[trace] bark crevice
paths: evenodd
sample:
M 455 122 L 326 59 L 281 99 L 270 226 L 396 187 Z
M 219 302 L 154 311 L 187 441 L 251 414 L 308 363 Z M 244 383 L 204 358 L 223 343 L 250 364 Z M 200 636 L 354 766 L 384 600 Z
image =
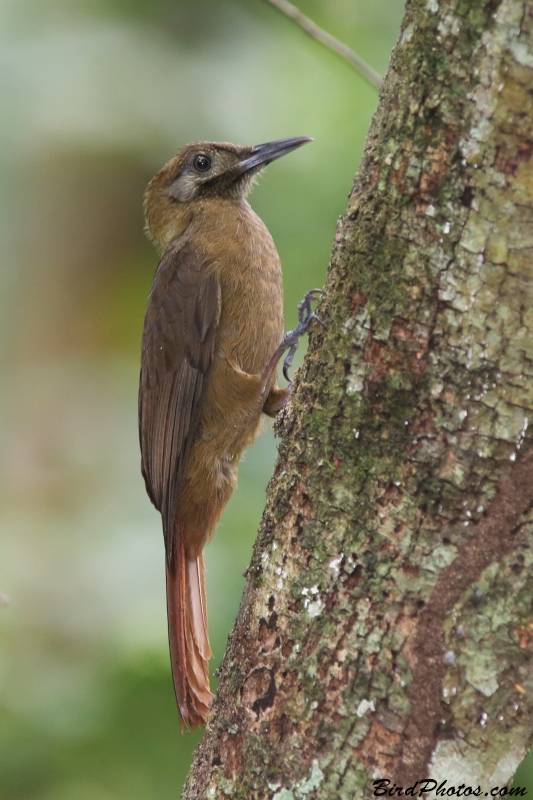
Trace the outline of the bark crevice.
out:
M 446 668 L 445 656 L 444 623 L 463 593 L 476 582 L 487 567 L 512 552 L 519 545 L 516 535 L 522 515 L 531 509 L 533 502 L 533 449 L 511 465 L 509 476 L 502 483 L 498 492 L 489 505 L 483 517 L 459 549 L 453 562 L 442 570 L 432 592 L 418 618 L 412 650 L 416 655 L 407 692 L 411 704 L 403 737 L 399 763 L 394 779 L 399 786 L 408 786 L 425 777 L 438 739 L 443 715 L 447 717 L 447 709 L 443 709 L 442 686 Z

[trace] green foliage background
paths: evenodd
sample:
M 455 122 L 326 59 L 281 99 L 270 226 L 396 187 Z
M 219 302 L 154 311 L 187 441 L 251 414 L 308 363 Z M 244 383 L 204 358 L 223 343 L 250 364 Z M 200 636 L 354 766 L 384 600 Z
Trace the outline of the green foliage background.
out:
M 200 733 L 180 736 L 168 662 L 164 592 L 163 547 L 159 516 L 149 504 L 140 474 L 136 422 L 139 346 L 144 307 L 158 258 L 143 236 L 142 195 L 148 179 L 187 141 L 204 139 L 256 143 L 289 136 L 311 135 L 316 142 L 269 167 L 251 201 L 272 232 L 284 263 L 288 328 L 295 324 L 297 304 L 307 289 L 323 284 L 338 216 L 343 213 L 378 94 L 348 67 L 259 0 L 0 0 L 0 66 L 4 105 L 0 135 L 0 230 L 2 237 L 0 316 L 0 440 L 1 446 L 0 555 L 0 797 L 11 800 L 163 800 L 179 796 Z M 207 554 L 210 630 L 217 667 L 235 616 L 275 454 L 273 433 L 268 429 L 241 464 L 240 482 Z M 384 73 L 402 18 L 402 0 L 302 0 L 299 7 Z

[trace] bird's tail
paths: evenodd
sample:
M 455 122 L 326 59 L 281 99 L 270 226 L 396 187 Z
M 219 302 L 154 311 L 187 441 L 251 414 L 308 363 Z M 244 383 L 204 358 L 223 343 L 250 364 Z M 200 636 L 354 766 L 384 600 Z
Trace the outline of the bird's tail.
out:
M 204 577 L 204 562 L 202 553 L 195 557 L 187 557 L 182 542 L 176 557 L 171 565 L 167 564 L 166 578 L 168 623 L 171 663 L 174 686 L 181 719 L 184 724 L 194 728 L 206 722 L 212 695 L 210 691 L 208 661 L 212 655 L 207 632 L 207 612 Z

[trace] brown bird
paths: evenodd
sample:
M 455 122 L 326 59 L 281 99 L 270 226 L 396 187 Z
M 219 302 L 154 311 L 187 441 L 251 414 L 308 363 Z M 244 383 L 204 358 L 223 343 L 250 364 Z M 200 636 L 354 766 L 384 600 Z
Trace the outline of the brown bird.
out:
M 163 252 L 149 297 L 143 330 L 139 406 L 142 471 L 150 499 L 162 515 L 166 555 L 167 610 L 172 673 L 181 720 L 194 728 L 206 721 L 212 696 L 209 687 L 208 660 L 212 655 L 208 639 L 203 553 L 236 483 L 239 458 L 260 432 L 262 413 L 275 417 L 287 401 L 291 389 L 277 387 L 278 361 L 286 350 L 285 375 L 300 337 L 316 317 L 310 305 L 319 290 L 310 291 L 299 306 L 299 325 L 284 338 L 283 293 L 280 259 L 269 231 L 245 200 L 257 172 L 269 163 L 312 139 L 301 137 L 254 146 L 201 142 L 186 145 L 149 183 L 144 201 L 148 233 Z

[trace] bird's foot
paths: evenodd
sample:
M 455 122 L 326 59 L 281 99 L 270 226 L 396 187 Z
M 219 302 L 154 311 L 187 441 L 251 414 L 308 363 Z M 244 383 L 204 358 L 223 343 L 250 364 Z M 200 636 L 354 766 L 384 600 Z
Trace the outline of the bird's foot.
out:
M 319 289 L 316 289 L 308 291 L 298 306 L 298 323 L 295 329 L 287 333 L 282 341 L 279 349 L 283 352 L 288 349 L 289 350 L 283 364 L 283 374 L 287 381 L 291 382 L 288 374 L 288 370 L 292 364 L 295 353 L 299 345 L 300 337 L 308 332 L 313 322 L 315 321 L 323 325 L 322 321 L 312 309 L 312 302 L 319 299 L 325 292 Z
M 284 352 L 289 351 L 284 361 L 283 369 L 283 373 L 288 382 L 291 383 L 287 371 L 291 365 L 295 353 L 298 347 L 300 337 L 307 333 L 312 323 L 316 321 L 323 325 L 322 322 L 312 309 L 312 302 L 319 299 L 320 296 L 325 294 L 324 290 L 314 289 L 306 293 L 304 298 L 298 307 L 298 323 L 295 329 L 287 333 L 260 375 L 265 385 L 272 374 Z

